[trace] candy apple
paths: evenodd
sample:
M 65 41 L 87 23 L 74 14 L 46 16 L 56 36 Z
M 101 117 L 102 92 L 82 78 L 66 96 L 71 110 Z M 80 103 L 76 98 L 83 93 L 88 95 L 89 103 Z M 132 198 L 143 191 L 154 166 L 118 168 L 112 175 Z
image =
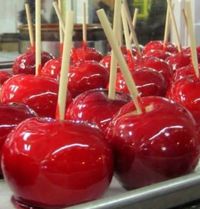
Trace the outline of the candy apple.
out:
M 69 89 L 72 94 L 73 98 L 74 97 L 85 91 L 92 89 L 99 88 L 106 88 L 107 85 L 109 80 L 109 74 L 108 70 L 101 65 L 95 61 L 83 61 L 85 62 L 80 62 L 75 65 L 73 65 L 70 67 L 69 76 Z
M 56 110 L 58 93 L 58 82 L 54 79 L 40 76 L 28 75 L 15 75 L 4 83 L 1 90 L 1 102 L 4 103 L 12 102 L 23 103 L 27 105 L 35 111 L 39 116 L 44 117 L 50 117 L 54 118 Z M 67 100 L 69 104 L 71 101 L 70 93 L 68 93 L 68 98 Z
M 154 49 L 147 51 L 144 55 L 144 57 L 155 57 L 160 59 L 165 60 L 169 57 L 172 56 L 172 53 L 169 52 L 164 50 L 152 50 Z
M 126 189 L 132 189 L 141 187 L 180 176 L 192 172 L 198 163 L 200 152 L 200 141 L 195 121 L 190 113 L 183 107 L 165 98 L 157 97 L 145 97 L 141 99 L 141 107 L 146 111 L 137 116 L 133 102 L 131 102 L 121 108 L 118 114 L 114 117 L 107 130 L 107 138 L 113 150 L 115 159 L 115 169 L 117 178 Z
M 163 41 L 155 40 L 156 41 L 151 41 L 146 44 L 143 49 L 143 54 L 145 54 L 150 51 L 153 50 L 163 50 L 169 52 L 173 54 L 176 54 L 178 52 L 177 47 L 173 44 L 169 42 L 168 41 L 165 45 Z
M 94 48 L 86 47 L 88 46 L 82 46 L 84 47 L 74 48 L 72 49 L 71 54 L 71 59 L 73 63 L 76 63 L 82 61 L 89 60 L 93 60 L 99 62 L 101 59 L 102 61 L 103 55 Z
M 40 74 L 41 76 L 45 76 L 53 78 L 59 80 L 61 67 L 61 63 L 62 59 L 60 58 L 56 58 L 58 59 L 52 59 L 46 62 L 42 69 L 41 70 Z
M 5 179 L 14 194 L 14 200 L 17 205 L 25 205 L 29 208 L 37 208 L 50 209 L 61 208 L 87 201 L 95 199 L 100 197 L 108 187 L 112 177 L 113 170 L 112 153 L 101 132 L 97 129 L 88 125 L 69 121 L 58 121 L 51 119 L 41 119 L 37 118 L 27 120 L 18 125 L 15 130 L 11 133 L 5 143 L 2 156 L 2 165 Z
M 0 145 L 0 161 L 1 163 L 1 158 L 2 148 L 5 141 L 9 133 L 21 122 L 28 118 L 36 117 L 37 116 L 36 113 L 27 106 L 23 104 L 11 103 L 7 104 L 0 104 Z M 0 176 L 2 176 L 1 166 L 0 169 Z
M 171 87 L 168 92 L 168 97 L 171 99 L 184 106 L 192 113 L 198 125 L 200 131 L 200 80 L 194 76 L 189 76 L 186 78 L 180 79 L 173 83 Z
M 13 74 L 35 74 L 35 50 L 33 49 L 31 49 L 29 50 L 23 54 L 19 55 L 14 62 L 12 69 L 13 70 Z M 41 63 L 42 61 L 41 67 L 49 60 L 53 58 L 54 57 L 47 52 L 42 52 L 41 57 Z
M 81 94 L 73 100 L 73 101 L 69 106 L 66 113 L 66 119 L 74 120 L 79 121 L 86 121 L 90 123 L 92 123 L 96 125 L 104 131 L 105 131 L 108 125 L 115 113 L 119 112 L 118 111 L 122 106 L 130 101 L 130 97 L 128 95 L 119 93 L 116 94 L 116 98 L 117 99 L 113 100 L 108 99 L 108 93 L 106 90 L 100 89 L 97 89 L 93 90 L 87 91 Z
M 145 67 L 152 68 L 161 73 L 164 77 L 167 83 L 167 89 L 170 85 L 173 74 L 173 71 L 170 65 L 166 62 L 158 58 L 154 57 L 143 57 L 139 59 L 138 60 L 136 66 L 141 67 Z
M 6 71 L 0 71 L 0 86 L 7 80 L 11 77 L 13 76 L 8 72 Z
M 138 68 L 132 71 L 131 70 L 132 77 L 133 77 L 140 95 L 141 96 L 165 96 L 167 88 L 167 84 L 162 74 L 155 70 L 151 68 L 148 68 L 144 67 L 142 68 Z M 117 72 L 116 90 L 119 92 L 125 93 L 129 93 L 126 83 L 121 72 Z
M 188 65 L 191 64 L 191 56 L 185 53 L 181 52 L 178 53 L 171 56 L 166 59 L 166 62 L 172 67 L 173 71 L 177 70 L 177 69 Z

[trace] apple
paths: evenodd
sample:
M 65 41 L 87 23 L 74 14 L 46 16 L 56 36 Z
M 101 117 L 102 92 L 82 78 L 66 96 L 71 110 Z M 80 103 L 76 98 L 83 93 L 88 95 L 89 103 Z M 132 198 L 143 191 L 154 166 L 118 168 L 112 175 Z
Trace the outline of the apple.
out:
M 121 108 L 118 114 L 114 117 L 107 130 L 107 139 L 113 149 L 115 161 L 115 171 L 117 177 L 125 189 L 133 189 L 145 186 L 177 177 L 187 174 L 193 171 L 198 163 L 200 154 L 200 142 L 198 132 L 195 121 L 190 113 L 183 107 L 165 98 L 157 97 L 145 97 L 141 99 L 141 106 L 146 111 L 139 115 L 136 113 L 134 104 L 131 102 Z
M 77 48 L 73 48 L 71 52 L 71 59 L 73 63 L 75 63 L 87 60 L 91 60 L 99 62 L 102 60 L 103 56 L 103 55 L 94 48 L 92 48 L 88 47 L 84 45 L 81 47 Z
M 166 59 L 166 62 L 172 67 L 173 71 L 176 71 L 177 69 L 191 64 L 191 56 L 189 54 L 182 52 L 180 52 L 171 56 Z
M 158 58 L 162 60 L 166 60 L 168 57 L 172 56 L 172 53 L 169 52 L 164 50 L 160 50 L 154 49 L 156 50 L 153 49 L 148 51 L 144 54 L 144 57 L 154 57 Z
M 83 92 L 91 89 L 102 88 L 106 88 L 107 85 L 109 81 L 109 71 L 97 62 L 95 61 L 83 61 L 85 62 L 80 62 L 74 65 L 71 65 L 69 72 L 69 82 L 68 86 L 71 93 L 72 93 L 72 97 L 76 97 L 78 95 Z
M 42 68 L 40 74 L 41 76 L 45 76 L 53 78 L 57 80 L 59 80 L 62 61 L 62 59 L 60 58 L 55 58 L 57 59 L 52 59 L 46 62 Z
M 153 68 L 155 70 L 161 73 L 164 77 L 167 83 L 167 89 L 170 85 L 173 74 L 173 71 L 170 65 L 166 62 L 165 61 L 155 57 L 148 57 L 145 56 L 141 57 L 141 58 L 137 60 L 136 65 L 136 66 L 141 67 Z
M 15 75 L 4 83 L 2 87 L 1 92 L 0 100 L 2 103 L 6 103 L 13 102 L 22 103 L 27 105 L 36 112 L 39 116 L 44 117 L 50 117 L 54 118 L 56 110 L 58 93 L 58 86 L 59 88 L 58 82 L 54 79 L 40 76 L 28 75 Z M 67 100 L 68 104 L 71 102 L 71 97 L 69 91 Z
M 69 106 L 66 112 L 66 119 L 74 120 L 79 121 L 84 121 L 97 125 L 104 133 L 109 123 L 112 119 L 115 113 L 117 113 L 120 108 L 125 104 L 130 101 L 130 97 L 128 95 L 119 93 L 116 94 L 116 98 L 117 99 L 113 100 L 108 99 L 108 93 L 106 90 L 100 89 L 95 89 L 97 90 L 93 90 L 87 91 L 77 96 Z
M 31 49 L 24 53 L 18 56 L 14 62 L 12 69 L 13 70 L 13 74 L 35 74 L 35 50 L 36 49 L 32 48 Z M 53 58 L 53 56 L 47 52 L 42 52 L 41 55 L 41 69 L 45 63 L 49 60 Z
M 169 98 L 173 100 L 187 108 L 193 115 L 197 123 L 200 132 L 200 82 L 199 78 L 196 78 L 196 76 L 188 76 L 188 77 L 180 79 L 174 82 L 169 90 L 167 95 L 168 97 Z
M 21 122 L 28 118 L 36 117 L 37 116 L 36 113 L 27 106 L 23 104 L 11 103 L 7 104 L 0 104 L 0 146 L 0 161 L 1 163 L 1 158 L 2 148 L 7 137 L 10 132 Z M 2 176 L 2 171 L 0 166 L 0 176 Z
M 151 41 L 146 44 L 143 49 L 143 54 L 145 54 L 150 51 L 153 50 L 161 50 L 169 52 L 173 54 L 176 54 L 178 51 L 177 47 L 173 44 L 169 42 L 168 41 L 165 45 L 163 41 L 157 40 L 153 40 L 155 41 Z
M 16 205 L 23 205 L 29 208 L 49 208 L 47 209 L 61 208 L 80 203 L 100 198 L 110 184 L 113 172 L 113 166 L 112 153 L 101 132 L 97 129 L 89 125 L 70 121 L 59 121 L 51 119 L 34 118 L 26 120 L 18 125 L 14 131 L 9 136 L 4 145 L 2 156 L 2 164 L 4 176 L 7 183 L 11 189 L 14 195 L 13 199 Z
M 11 77 L 13 76 L 8 72 L 6 71 L 1 71 L 0 69 L 0 86 L 4 84 L 3 83 Z
M 155 70 L 151 68 L 141 67 L 143 68 L 138 68 L 132 71 L 131 72 L 133 78 L 135 82 L 140 95 L 141 96 L 165 96 L 167 88 L 167 84 L 165 79 L 162 74 Z M 125 93 L 129 93 L 127 86 L 122 73 L 120 72 L 117 73 L 116 90 L 119 92 Z

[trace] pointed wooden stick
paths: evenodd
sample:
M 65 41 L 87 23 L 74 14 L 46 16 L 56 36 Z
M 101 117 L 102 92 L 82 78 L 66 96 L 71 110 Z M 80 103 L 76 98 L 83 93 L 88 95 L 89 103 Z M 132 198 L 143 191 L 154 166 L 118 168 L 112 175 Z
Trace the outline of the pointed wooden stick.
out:
M 189 31 L 188 20 L 185 9 L 182 9 L 182 13 L 185 24 L 186 30 L 189 37 Z
M 87 30 L 86 15 L 86 2 L 84 2 L 83 5 L 83 22 L 82 27 L 83 39 L 83 43 L 86 44 L 87 42 Z
M 65 32 L 65 24 L 62 17 L 60 10 L 59 10 L 57 2 L 54 1 L 53 4 L 53 6 L 55 10 L 57 16 L 59 20 L 59 23 L 61 27 L 63 32 Z
M 170 30 L 170 18 L 169 5 L 167 7 L 166 17 L 165 24 L 164 37 L 164 39 L 163 42 L 165 46 L 168 41 Z
M 128 1 L 124 0 L 122 6 L 123 8 L 124 6 L 124 8 L 126 12 L 125 11 L 126 16 L 130 31 L 131 31 L 134 43 L 136 47 L 139 54 L 141 55 L 141 52 L 137 36 L 135 32 L 134 27 L 133 27 L 130 13 L 127 2 Z
M 196 37 L 194 32 L 193 21 L 191 5 L 191 2 L 187 0 L 186 0 L 185 5 L 186 3 L 186 17 L 188 24 L 188 31 L 190 38 L 191 53 L 193 66 L 195 71 L 195 73 L 197 77 L 198 79 L 199 77 L 199 72 L 198 63 L 198 59 L 196 47 L 197 46 L 196 43 Z
M 100 21 L 105 33 L 108 40 L 114 52 L 119 64 L 123 75 L 125 80 L 131 96 L 134 102 L 136 108 L 137 114 L 141 114 L 142 112 L 142 111 L 139 104 L 139 93 L 137 89 L 136 85 L 129 70 L 128 66 L 125 60 L 120 48 L 117 43 L 115 35 L 113 32 L 107 17 L 104 10 L 102 9 L 101 9 L 97 11 L 97 15 L 98 15 Z
M 36 10 L 35 14 L 36 18 L 35 23 L 36 30 L 35 28 L 36 46 L 36 50 L 35 48 L 36 54 L 36 75 L 39 75 L 41 67 L 41 50 L 42 52 L 41 45 L 41 0 L 36 0 L 35 10 Z
M 60 20 L 59 21 L 59 34 L 60 44 L 63 44 L 64 38 L 64 34 L 62 28 L 62 24 Z M 62 5 L 61 0 L 58 0 L 58 8 L 60 12 L 60 16 L 62 17 Z M 61 18 L 62 20 L 64 19 L 62 18 Z
M 176 41 L 177 43 L 176 42 L 178 49 L 179 53 L 181 50 L 181 44 L 180 37 L 179 35 L 177 26 L 173 10 L 173 8 L 171 0 L 167 0 L 168 5 L 169 9 L 169 13 L 171 18 L 172 24 L 174 28 L 176 37 Z
M 116 95 L 116 91 L 115 90 L 116 86 L 117 68 L 117 61 L 113 51 L 112 49 L 111 56 L 110 74 L 109 85 L 108 99 L 114 100 Z M 115 0 L 114 12 L 113 29 L 114 33 L 117 34 L 118 34 L 119 27 L 121 19 L 120 13 L 121 9 L 121 1 L 117 0 L 116 2 Z M 120 44 L 120 42 L 121 36 L 118 36 L 118 40 Z
M 66 103 L 67 93 L 68 75 L 70 63 L 70 54 L 72 46 L 73 27 L 74 23 L 73 24 L 74 18 L 74 12 L 72 11 L 67 11 L 66 16 L 66 23 L 67 27 L 65 29 L 65 34 L 67 34 L 64 38 L 63 54 L 62 61 L 60 78 L 59 87 L 58 101 L 57 108 L 59 114 L 57 116 L 60 121 L 64 120 L 65 118 Z
M 127 21 L 126 16 L 125 12 L 126 13 L 125 7 L 124 9 L 123 5 L 121 9 L 122 22 L 125 40 L 126 46 L 126 48 L 130 51 L 128 52 L 132 52 L 132 50 L 129 34 L 129 30 Z
M 28 29 L 30 42 L 32 47 L 34 46 L 34 36 L 33 27 L 31 14 L 30 9 L 30 7 L 28 3 L 25 3 L 26 16 L 27 16 Z
M 136 8 L 135 7 L 134 14 L 132 22 L 134 29 L 135 30 L 136 29 L 137 19 L 139 10 L 140 9 Z M 132 44 L 133 39 L 132 32 L 130 35 L 130 41 Z

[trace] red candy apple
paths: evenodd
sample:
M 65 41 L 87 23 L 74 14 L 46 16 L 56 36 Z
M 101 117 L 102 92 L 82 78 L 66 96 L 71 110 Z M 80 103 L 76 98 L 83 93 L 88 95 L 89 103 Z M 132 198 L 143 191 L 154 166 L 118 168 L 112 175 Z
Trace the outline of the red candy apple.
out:
M 56 110 L 58 93 L 58 82 L 54 79 L 49 78 L 45 77 L 30 75 L 15 75 L 4 83 L 2 87 L 1 94 L 1 102 L 4 103 L 12 102 L 23 103 L 27 105 L 35 111 L 39 116 L 44 117 L 50 117 L 54 118 Z M 69 92 L 67 100 L 69 104 L 71 101 L 70 94 Z
M 187 65 L 191 64 L 191 56 L 185 53 L 181 52 L 178 53 L 171 56 L 166 59 L 166 62 L 172 67 L 173 71 L 177 70 L 177 69 Z
M 137 66 L 141 67 L 145 67 L 152 68 L 161 73 L 164 77 L 167 83 L 167 89 L 170 85 L 173 73 L 173 71 L 170 65 L 168 64 L 164 61 L 158 58 L 154 57 L 143 57 L 139 59 L 138 58 L 137 65 Z
M 162 74 L 155 70 L 150 68 L 144 68 L 139 68 L 135 70 L 131 71 L 131 73 L 133 77 L 140 95 L 141 96 L 164 96 L 166 93 L 167 88 L 167 84 Z M 129 93 L 128 89 L 122 74 L 121 72 L 118 72 L 117 77 L 116 85 L 116 89 L 118 92 Z
M 73 63 L 76 63 L 82 61 L 89 60 L 93 60 L 99 62 L 101 59 L 102 61 L 103 55 L 94 48 L 86 47 L 88 46 L 82 46 L 84 47 L 77 48 L 73 48 L 71 52 L 71 59 Z
M 178 52 L 177 47 L 173 44 L 169 42 L 168 41 L 165 45 L 163 41 L 155 40 L 156 41 L 151 41 L 146 44 L 143 49 L 143 54 L 145 54 L 150 51 L 153 50 L 163 50 L 169 52 L 173 54 L 176 54 Z
M 35 74 L 35 51 L 36 50 L 32 49 L 30 50 L 29 50 L 23 54 L 18 56 L 15 61 L 12 68 L 13 72 L 13 74 Z M 41 57 L 41 63 L 42 61 L 41 67 L 49 60 L 53 58 L 54 57 L 47 52 L 42 52 Z
M 10 187 L 14 194 L 14 200 L 18 205 L 22 204 L 32 208 L 62 208 L 68 206 L 95 199 L 100 197 L 108 187 L 111 180 L 113 171 L 112 160 L 112 154 L 101 132 L 97 129 L 93 128 L 89 125 L 77 123 L 69 121 L 58 121 L 50 119 L 28 119 L 20 124 L 9 136 L 4 146 L 3 152 L 2 163 L 5 179 Z
M 0 71 L 0 86 L 4 84 L 3 83 L 11 77 L 12 77 L 12 75 L 6 71 Z
M 168 93 L 168 97 L 171 99 L 184 106 L 192 113 L 197 122 L 200 131 L 200 80 L 195 77 L 196 76 L 192 76 L 190 77 L 189 77 L 178 80 L 172 84 L 172 85 Z
M 52 59 L 46 62 L 42 69 L 41 70 L 40 74 L 41 76 L 45 76 L 53 78 L 59 80 L 61 67 L 62 62 L 61 64 L 62 59 L 60 58 L 56 58 L 58 59 Z
M 127 189 L 132 189 L 145 186 L 189 173 L 193 171 L 199 160 L 200 153 L 199 149 L 200 141 L 195 121 L 189 112 L 181 106 L 161 97 L 148 97 L 144 98 L 141 98 L 141 104 L 143 109 L 147 111 L 139 115 L 136 114 L 133 102 L 131 102 L 124 106 L 114 118 L 109 127 L 107 137 L 113 149 L 115 158 L 115 168 L 116 174 L 122 185 Z
M 173 55 L 169 52 L 164 50 L 152 50 L 154 49 L 151 50 L 146 52 L 144 56 L 145 57 L 155 57 L 160 59 L 165 60 L 169 57 Z
M 116 99 L 114 100 L 110 100 L 108 99 L 107 90 L 97 89 L 96 90 L 92 90 L 85 92 L 81 94 L 77 97 L 74 100 L 69 106 L 66 113 L 66 119 L 74 120 L 79 121 L 84 121 L 95 124 L 96 125 L 104 131 L 107 127 L 109 123 L 112 119 L 115 113 L 117 113 L 120 108 L 125 104 L 130 101 L 130 97 L 128 95 L 116 93 Z
M 106 68 L 105 68 L 101 65 L 98 63 L 94 61 L 86 61 L 78 63 L 76 65 L 72 65 L 70 68 L 69 75 L 69 89 L 72 94 L 73 98 L 74 97 L 85 91 L 92 89 L 99 88 L 106 88 L 107 85 L 109 80 L 109 73 Z
M 9 133 L 21 122 L 28 118 L 35 117 L 36 115 L 36 113 L 27 106 L 23 104 L 11 103 L 9 104 L 0 104 L 0 161 L 1 163 L 1 158 L 2 148 L 5 141 Z M 0 168 L 0 176 L 2 175 L 1 166 Z

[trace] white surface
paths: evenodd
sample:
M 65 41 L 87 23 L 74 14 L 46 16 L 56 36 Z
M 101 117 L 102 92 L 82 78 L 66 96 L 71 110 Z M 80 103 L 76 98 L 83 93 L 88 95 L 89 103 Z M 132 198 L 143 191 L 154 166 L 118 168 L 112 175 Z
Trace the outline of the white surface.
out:
M 3 180 L 0 180 L 0 209 L 15 209 L 12 204 L 10 200 L 12 193 L 6 184 Z M 112 183 L 109 189 L 102 198 L 107 197 L 109 197 L 126 192 L 119 184 L 116 179 L 113 179 Z

